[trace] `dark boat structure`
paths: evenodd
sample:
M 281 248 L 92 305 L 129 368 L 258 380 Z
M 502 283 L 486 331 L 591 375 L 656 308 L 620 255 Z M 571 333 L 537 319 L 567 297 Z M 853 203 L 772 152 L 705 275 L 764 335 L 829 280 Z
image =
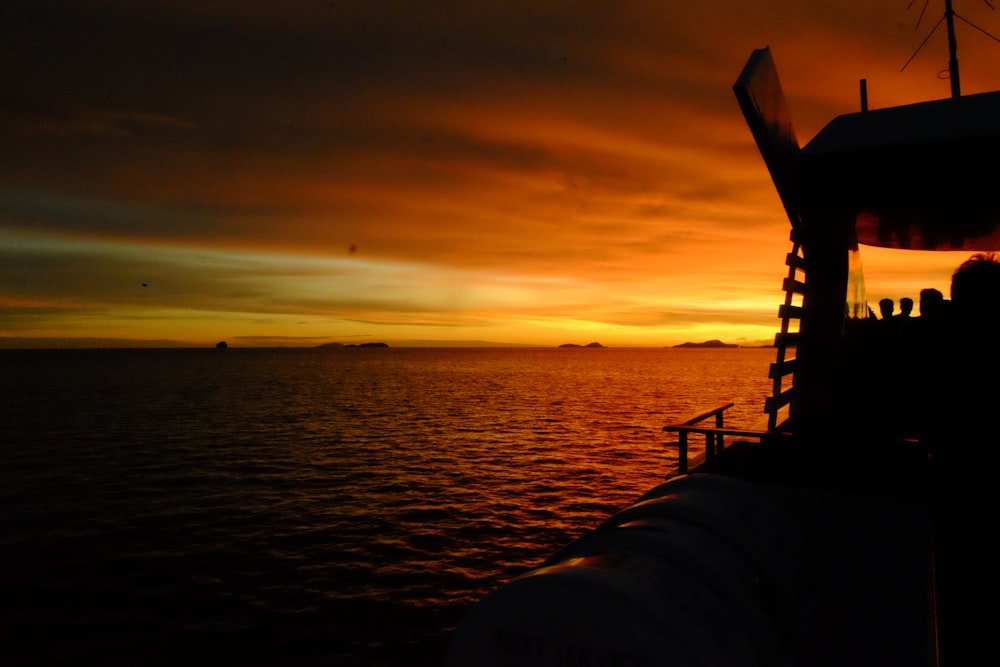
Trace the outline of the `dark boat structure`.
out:
M 472 609 L 452 640 L 448 666 L 581 665 L 958 666 L 1000 663 L 1000 547 L 993 547 L 999 455 L 992 418 L 997 406 L 996 313 L 951 312 L 946 327 L 923 326 L 888 340 L 870 317 L 858 269 L 859 248 L 868 245 L 914 250 L 991 251 L 1000 247 L 1000 190 L 994 158 L 1000 154 L 1000 92 L 973 95 L 847 114 L 834 119 L 803 147 L 798 144 L 770 51 L 753 52 L 733 89 L 792 226 L 772 381 L 760 429 L 726 428 L 723 404 L 663 429 L 677 435 L 680 468 L 660 485 L 532 570 L 490 593 Z M 706 444 L 702 455 L 688 463 L 688 437 Z

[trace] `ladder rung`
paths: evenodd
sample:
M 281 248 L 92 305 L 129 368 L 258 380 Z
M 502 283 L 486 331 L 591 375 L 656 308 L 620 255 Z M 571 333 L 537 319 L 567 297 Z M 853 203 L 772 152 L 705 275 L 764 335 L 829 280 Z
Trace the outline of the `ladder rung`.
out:
M 806 264 L 804 257 L 802 257 L 794 253 L 788 253 L 786 256 L 786 264 L 790 267 L 802 270 L 805 270 Z
M 776 362 L 771 364 L 769 368 L 769 379 L 774 379 L 792 374 L 795 370 L 797 365 L 797 359 L 791 359 L 781 362 Z
M 780 332 L 775 335 L 775 347 L 793 347 L 798 344 L 800 336 L 799 332 Z
M 765 411 L 769 413 L 774 413 L 790 403 L 793 399 L 795 392 L 795 387 L 792 387 L 776 396 L 768 397 L 765 402 Z
M 782 319 L 801 319 L 802 317 L 803 310 L 802 306 L 789 304 L 780 304 L 778 316 Z
M 805 283 L 789 277 L 784 279 L 782 284 L 784 292 L 788 292 L 800 294 L 805 294 L 806 287 Z

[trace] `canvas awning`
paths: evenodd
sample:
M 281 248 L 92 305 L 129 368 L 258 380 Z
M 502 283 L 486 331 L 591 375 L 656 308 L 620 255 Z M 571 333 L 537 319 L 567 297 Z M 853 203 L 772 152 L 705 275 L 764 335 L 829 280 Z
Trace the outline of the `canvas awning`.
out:
M 827 213 L 834 209 L 837 219 L 854 220 L 858 243 L 897 248 L 931 250 L 1000 250 L 1000 168 L 1000 92 L 965 96 L 837 116 L 800 150 L 769 48 L 755 50 L 733 88 L 793 227 L 807 225 L 809 220 L 830 219 Z
M 798 163 L 807 200 L 842 207 L 856 212 L 856 228 L 859 243 L 889 247 L 932 250 L 1000 250 L 1000 205 L 997 160 L 1000 155 L 1000 91 L 843 115 L 832 120 L 800 152 Z

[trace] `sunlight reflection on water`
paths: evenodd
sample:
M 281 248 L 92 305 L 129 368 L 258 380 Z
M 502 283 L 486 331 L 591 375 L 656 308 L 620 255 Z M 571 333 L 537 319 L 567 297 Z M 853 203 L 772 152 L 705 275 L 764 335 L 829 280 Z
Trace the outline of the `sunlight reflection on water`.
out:
M 141 656 L 156 662 L 182 658 L 192 652 L 255 664 L 399 664 L 439 664 L 444 641 L 466 607 L 493 587 L 531 567 L 659 482 L 675 460 L 664 444 L 663 424 L 722 401 L 736 400 L 726 424 L 746 427 L 760 419 L 773 349 L 370 349 L 333 350 L 185 350 L 45 351 L 5 353 L 4 401 L 8 408 L 0 473 L 0 547 L 18 574 L 2 621 L 42 663 L 89 658 L 125 664 Z M 60 633 L 65 642 L 26 643 L 42 634 Z

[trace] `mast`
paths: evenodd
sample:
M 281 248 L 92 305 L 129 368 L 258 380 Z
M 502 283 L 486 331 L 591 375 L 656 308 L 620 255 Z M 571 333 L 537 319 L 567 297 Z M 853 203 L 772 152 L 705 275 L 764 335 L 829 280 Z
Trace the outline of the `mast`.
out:
M 951 86 L 952 98 L 961 97 L 960 86 L 959 69 L 957 55 L 957 45 L 954 27 L 954 11 L 952 7 L 952 0 L 945 0 L 945 16 L 947 24 L 948 39 L 949 45 L 949 75 Z

